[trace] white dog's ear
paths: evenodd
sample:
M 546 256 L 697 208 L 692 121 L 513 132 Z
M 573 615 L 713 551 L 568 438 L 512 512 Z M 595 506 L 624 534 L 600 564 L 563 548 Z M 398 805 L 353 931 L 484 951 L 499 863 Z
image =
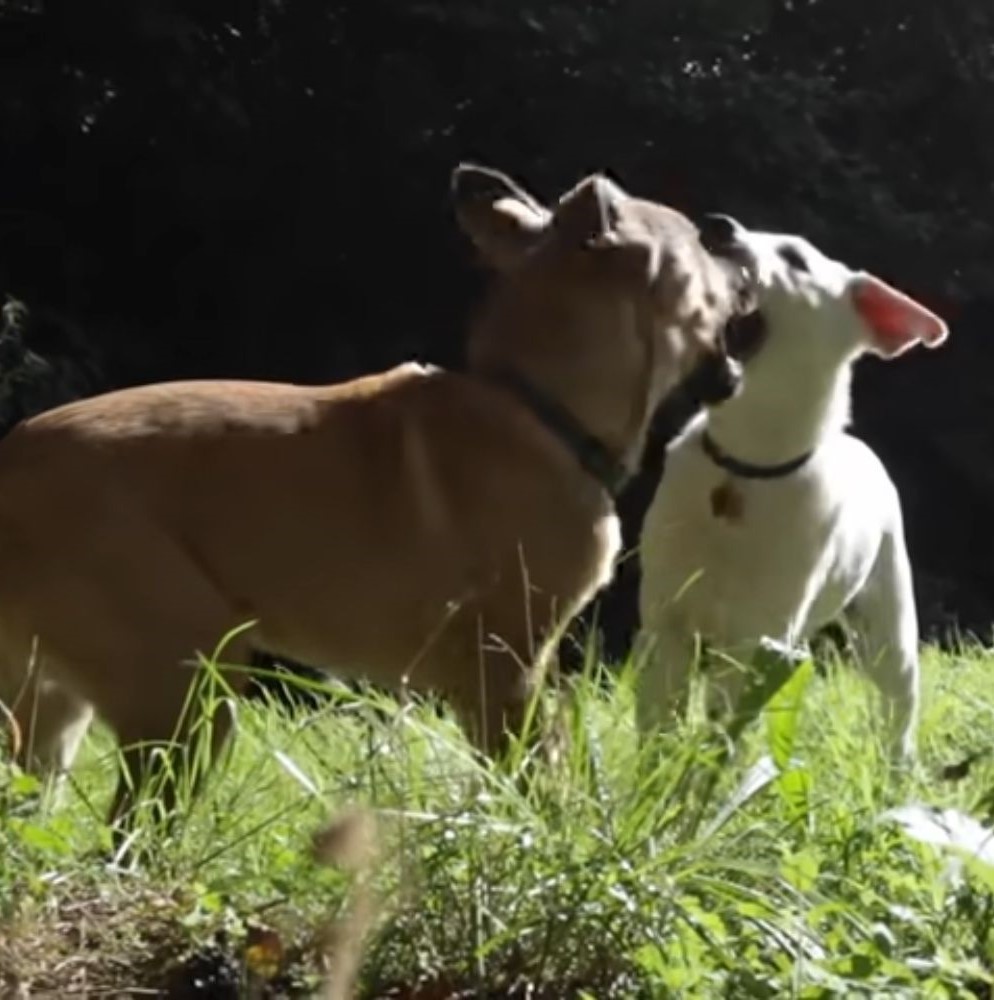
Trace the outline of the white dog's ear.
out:
M 551 219 L 551 213 L 535 199 L 504 174 L 491 168 L 466 163 L 456 166 L 451 179 L 451 195 L 460 226 L 480 251 L 488 264 L 498 269 L 510 268 L 544 234 Z
M 850 295 L 855 308 L 871 332 L 871 351 L 885 358 L 894 358 L 920 342 L 930 349 L 939 346 L 948 336 L 948 325 L 932 311 L 868 272 L 858 272 L 850 283 Z

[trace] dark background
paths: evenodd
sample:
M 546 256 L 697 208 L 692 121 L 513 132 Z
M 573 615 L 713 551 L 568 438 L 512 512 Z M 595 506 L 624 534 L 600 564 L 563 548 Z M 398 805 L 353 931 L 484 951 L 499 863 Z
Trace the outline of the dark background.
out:
M 932 634 L 958 626 L 988 637 L 994 612 L 994 232 L 994 5 L 988 0 L 533 0 L 209 0 L 0 0 L 0 289 L 27 304 L 30 315 L 9 313 L 0 343 L 0 431 L 23 414 L 99 388 L 185 376 L 240 376 L 312 381 L 341 379 L 412 357 L 458 365 L 465 321 L 482 281 L 446 202 L 449 171 L 460 158 L 479 159 L 512 173 L 542 197 L 554 197 L 588 171 L 605 168 L 629 189 L 691 211 L 723 209 L 749 225 L 799 232 L 854 266 L 867 266 L 920 298 L 951 321 L 952 340 L 934 355 L 919 351 L 892 364 L 860 363 L 854 427 L 887 462 L 902 494 L 923 622 Z M 613 655 L 623 654 L 634 619 L 635 563 L 629 563 L 600 610 Z M 662 415 L 643 477 L 621 504 L 630 541 L 658 476 L 673 413 Z

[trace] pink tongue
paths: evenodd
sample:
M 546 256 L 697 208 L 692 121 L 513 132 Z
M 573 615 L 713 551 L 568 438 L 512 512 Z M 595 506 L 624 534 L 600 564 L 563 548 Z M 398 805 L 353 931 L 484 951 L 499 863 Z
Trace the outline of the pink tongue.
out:
M 864 272 L 855 277 L 851 286 L 851 296 L 856 309 L 870 328 L 876 347 L 884 356 L 894 357 L 921 341 L 928 347 L 936 347 L 944 341 L 948 334 L 948 327 L 942 319 L 918 302 L 872 275 Z

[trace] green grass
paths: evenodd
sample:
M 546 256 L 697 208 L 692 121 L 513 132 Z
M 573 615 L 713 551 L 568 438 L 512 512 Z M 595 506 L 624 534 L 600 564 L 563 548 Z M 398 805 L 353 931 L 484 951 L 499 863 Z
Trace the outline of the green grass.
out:
M 568 683 L 561 721 L 570 736 L 557 763 L 530 766 L 531 782 L 521 780 L 521 767 L 497 770 L 476 762 L 453 719 L 430 708 L 336 688 L 332 704 L 316 713 L 290 713 L 273 705 L 242 703 L 232 755 L 173 833 L 144 840 L 149 861 L 133 872 L 106 863 L 108 835 L 100 819 L 113 786 L 114 748 L 105 731 L 92 734 L 60 804 L 35 803 L 30 781 L 7 768 L 0 778 L 0 997 L 20 986 L 34 996 L 154 995 L 171 983 L 175 996 L 332 996 L 327 977 L 360 962 L 356 996 L 443 997 L 988 997 L 994 956 L 994 870 L 918 840 L 884 814 L 889 808 L 917 802 L 955 809 L 988 825 L 994 817 L 994 760 L 982 755 L 958 781 L 941 772 L 994 743 L 994 660 L 975 650 L 952 656 L 925 651 L 920 768 L 911 776 L 889 776 L 879 748 L 880 716 L 869 684 L 847 668 L 812 678 L 796 711 L 786 696 L 744 735 L 731 761 L 720 761 L 722 743 L 700 727 L 662 736 L 640 755 L 634 733 L 632 673 L 592 671 Z M 345 819 L 323 861 L 312 852 L 313 835 L 335 814 L 368 806 L 376 832 Z M 735 793 L 764 754 L 783 764 L 780 774 L 739 803 Z M 239 992 L 222 993 L 221 955 Z M 190 993 L 197 970 L 214 984 Z

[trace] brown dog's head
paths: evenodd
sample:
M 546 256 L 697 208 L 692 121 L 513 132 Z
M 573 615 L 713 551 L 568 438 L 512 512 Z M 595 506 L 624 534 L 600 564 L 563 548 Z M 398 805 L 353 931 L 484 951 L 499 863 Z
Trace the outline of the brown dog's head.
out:
M 682 377 L 702 367 L 711 369 L 715 395 L 735 391 L 735 365 L 725 355 L 722 331 L 732 316 L 754 309 L 752 279 L 745 269 L 707 253 L 694 226 L 685 216 L 666 206 L 634 198 L 605 176 L 590 175 L 548 209 L 503 174 L 480 166 L 462 165 L 453 172 L 453 194 L 458 220 L 498 277 L 469 341 L 469 364 L 475 371 L 510 365 L 560 401 L 625 462 L 636 463 L 648 423 L 660 401 Z

